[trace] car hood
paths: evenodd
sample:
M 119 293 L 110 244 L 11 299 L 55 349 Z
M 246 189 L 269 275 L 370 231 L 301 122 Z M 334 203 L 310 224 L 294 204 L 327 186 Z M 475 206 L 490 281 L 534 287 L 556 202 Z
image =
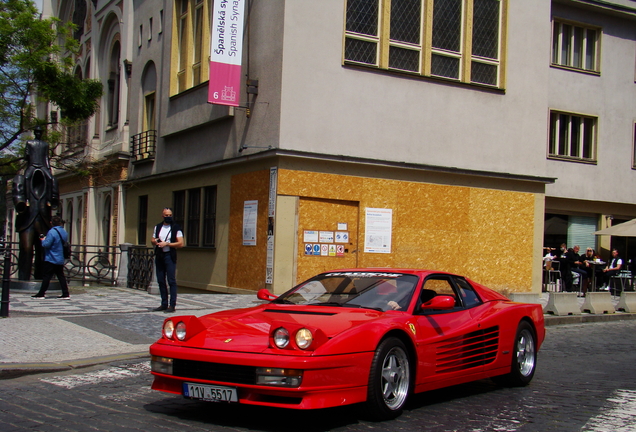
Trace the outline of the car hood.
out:
M 283 326 L 289 330 L 293 337 L 294 331 L 304 327 L 309 328 L 317 336 L 329 339 L 349 329 L 369 321 L 377 319 L 384 314 L 376 310 L 337 307 L 281 305 L 268 304 L 253 308 L 222 312 L 205 316 L 198 318 L 202 325 L 202 330 L 178 345 L 187 347 L 242 352 L 264 352 L 270 349 L 270 335 L 274 329 Z M 299 352 L 294 350 L 291 354 Z

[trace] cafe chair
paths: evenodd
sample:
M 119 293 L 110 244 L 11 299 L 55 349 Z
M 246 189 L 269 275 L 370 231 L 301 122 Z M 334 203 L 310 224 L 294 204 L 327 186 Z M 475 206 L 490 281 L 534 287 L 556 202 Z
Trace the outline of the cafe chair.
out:
M 610 277 L 609 288 L 612 295 L 618 296 L 624 291 L 630 288 L 631 283 L 632 275 L 630 270 L 621 270 L 618 274 Z
M 561 274 L 559 268 L 559 262 L 554 260 L 551 264 L 551 268 L 548 271 L 547 290 L 549 291 L 558 292 L 562 290 L 561 283 Z

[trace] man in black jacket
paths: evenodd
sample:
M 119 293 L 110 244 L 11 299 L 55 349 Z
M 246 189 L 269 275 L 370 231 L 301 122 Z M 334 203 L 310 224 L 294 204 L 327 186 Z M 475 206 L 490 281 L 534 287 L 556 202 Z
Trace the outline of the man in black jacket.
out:
M 573 278 L 571 273 L 571 269 L 575 266 L 576 256 L 573 250 L 571 249 L 568 250 L 566 244 L 564 243 L 560 246 L 560 251 L 556 258 L 559 262 L 559 268 L 561 275 L 563 287 L 563 290 L 567 292 L 571 292 L 572 288 Z
M 155 247 L 155 262 L 157 279 L 161 296 L 161 305 L 153 311 L 175 312 L 177 293 L 176 275 L 177 249 L 184 246 L 183 233 L 179 225 L 173 222 L 172 211 L 170 208 L 164 208 L 163 213 L 163 221 L 155 226 L 151 242 Z M 169 285 L 169 294 L 167 285 Z

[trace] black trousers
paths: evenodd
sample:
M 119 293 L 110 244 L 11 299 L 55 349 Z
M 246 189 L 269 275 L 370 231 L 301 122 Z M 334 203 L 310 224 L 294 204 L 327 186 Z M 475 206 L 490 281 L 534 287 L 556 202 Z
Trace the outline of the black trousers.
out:
M 64 273 L 64 266 L 51 263 L 47 261 L 43 261 L 43 269 L 42 284 L 39 291 L 37 295 L 44 295 L 48 288 L 53 275 L 55 275 L 60 283 L 62 291 L 62 296 L 68 296 L 69 292 L 67 282 Z

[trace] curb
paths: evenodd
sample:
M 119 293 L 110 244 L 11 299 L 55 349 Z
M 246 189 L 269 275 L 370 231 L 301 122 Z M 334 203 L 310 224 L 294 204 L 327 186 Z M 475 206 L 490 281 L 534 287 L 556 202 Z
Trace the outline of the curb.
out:
M 44 373 L 49 373 L 79 369 L 115 361 L 149 358 L 150 356 L 149 351 L 140 352 L 114 355 L 94 357 L 69 361 L 34 363 L 0 363 L 0 380 L 17 378 L 23 376 Z
M 636 314 L 630 313 L 616 312 L 611 314 L 583 314 L 559 316 L 548 315 L 544 315 L 545 326 L 586 323 L 605 322 L 613 321 L 630 320 L 636 319 Z

